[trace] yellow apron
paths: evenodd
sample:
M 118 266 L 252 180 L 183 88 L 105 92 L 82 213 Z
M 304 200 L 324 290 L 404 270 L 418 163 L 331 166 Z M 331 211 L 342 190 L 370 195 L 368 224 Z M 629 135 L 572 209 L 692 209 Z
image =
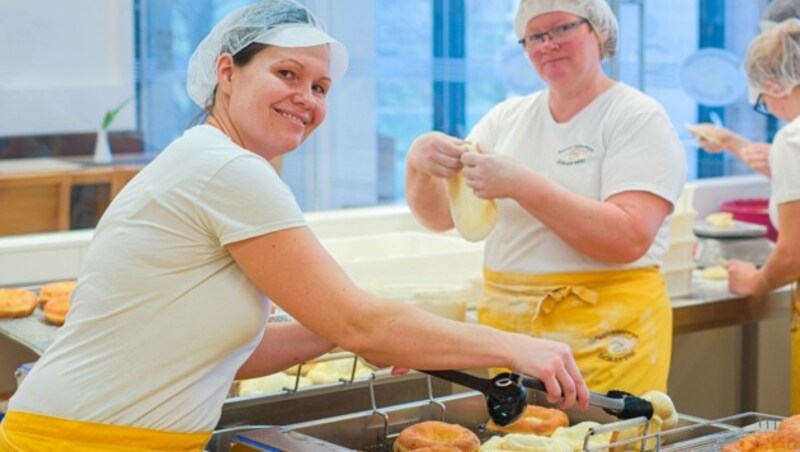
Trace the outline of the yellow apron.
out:
M 792 292 L 791 305 L 791 348 L 791 414 L 800 414 L 800 281 L 797 281 Z
M 657 267 L 628 270 L 534 275 L 501 273 L 484 269 L 484 289 L 477 311 L 479 323 L 505 330 L 563 342 L 571 346 L 578 365 L 590 389 L 599 393 L 614 389 L 640 394 L 652 389 L 666 392 L 672 344 L 672 310 L 664 281 Z
M 27 452 L 39 451 L 58 452 L 97 452 L 190 451 L 203 451 L 212 433 L 187 433 L 169 432 L 121 426 L 82 422 L 24 412 L 12 411 L 7 413 L 0 426 L 0 451 Z

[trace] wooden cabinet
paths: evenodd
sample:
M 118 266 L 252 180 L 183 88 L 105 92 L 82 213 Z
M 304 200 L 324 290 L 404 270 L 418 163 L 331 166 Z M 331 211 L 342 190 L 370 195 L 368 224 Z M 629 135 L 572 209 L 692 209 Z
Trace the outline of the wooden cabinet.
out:
M 144 164 L 125 164 L 97 166 L 86 163 L 73 162 L 68 165 L 54 165 L 49 167 L 41 164 L 26 167 L 17 161 L 7 161 L 14 165 L 3 167 L 4 162 L 0 161 L 0 231 L 0 235 L 6 235 L 58 231 L 94 227 L 110 202 L 119 192 L 142 168 Z

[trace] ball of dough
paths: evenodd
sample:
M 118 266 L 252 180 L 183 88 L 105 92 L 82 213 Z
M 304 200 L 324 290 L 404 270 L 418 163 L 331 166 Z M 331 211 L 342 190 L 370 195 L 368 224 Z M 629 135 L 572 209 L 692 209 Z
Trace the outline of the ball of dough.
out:
M 705 222 L 710 226 L 718 227 L 723 228 L 733 228 L 735 224 L 732 213 L 727 212 L 716 212 L 709 215 L 705 217 Z
M 654 411 L 654 415 L 659 417 L 662 421 L 661 430 L 669 430 L 676 427 L 679 421 L 678 414 L 673 402 L 669 396 L 661 391 L 653 390 L 644 393 L 641 398 L 652 403 Z
M 320 384 L 338 382 L 341 380 L 350 380 L 353 369 L 353 358 L 347 358 L 329 361 L 319 362 L 305 375 L 313 384 Z M 363 377 L 372 373 L 372 369 L 359 360 L 357 362 L 354 378 Z
M 579 451 L 584 449 L 584 441 L 589 429 L 593 427 L 599 427 L 601 424 L 591 421 L 584 421 L 569 427 L 561 427 L 556 430 L 551 437 L 563 440 L 569 443 L 575 450 Z M 610 442 L 612 432 L 592 435 L 589 439 L 588 447 L 591 449 L 598 448 L 605 448 Z
M 648 425 L 646 432 L 643 425 L 613 431 L 611 436 L 610 443 L 614 444 L 629 440 L 636 438 L 640 438 L 646 435 L 654 435 L 662 431 L 662 419 L 656 414 L 654 414 Z M 610 452 L 620 452 L 641 451 L 641 440 L 616 446 L 610 448 Z M 657 440 L 654 436 L 645 441 L 645 451 L 655 450 L 657 444 Z
M 290 376 L 282 372 L 278 372 L 267 376 L 257 378 L 241 380 L 238 385 L 238 396 L 246 396 L 285 391 L 285 388 L 293 389 L 295 385 L 295 377 Z M 308 379 L 301 377 L 299 381 L 298 387 L 306 387 L 312 384 Z
M 556 452 L 572 452 L 574 447 L 562 439 L 535 435 L 533 434 L 508 434 L 504 436 L 495 436 L 482 445 L 480 449 L 481 452 L 506 451 Z
M 726 268 L 721 266 L 713 266 L 704 268 L 701 272 L 702 279 L 710 280 L 719 281 L 728 279 L 728 272 Z
M 450 205 L 452 219 L 459 234 L 466 240 L 475 242 L 485 239 L 489 234 L 497 222 L 498 214 L 494 200 L 488 200 L 477 197 L 467 185 L 463 176 L 460 172 L 447 180 L 447 193 Z M 477 147 L 469 142 L 466 146 L 467 152 L 478 152 Z

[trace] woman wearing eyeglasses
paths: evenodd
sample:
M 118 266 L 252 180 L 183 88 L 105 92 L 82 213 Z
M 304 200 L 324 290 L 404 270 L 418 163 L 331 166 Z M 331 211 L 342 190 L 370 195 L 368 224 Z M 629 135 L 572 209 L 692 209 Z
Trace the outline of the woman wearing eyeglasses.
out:
M 770 178 L 769 154 L 771 147 L 771 143 L 759 142 L 754 142 L 743 136 L 731 130 L 721 126 L 708 123 L 698 124 L 699 129 L 696 135 L 699 145 L 705 150 L 712 153 L 728 151 L 738 157 L 753 170 Z M 764 11 L 762 19 L 760 23 L 762 30 L 767 30 L 779 23 L 792 18 L 800 18 L 800 0 L 772 0 Z M 756 111 L 763 114 L 769 114 L 765 108 L 763 102 L 759 99 L 754 105 Z
M 478 307 L 479 322 L 501 329 L 563 341 L 571 346 L 589 388 L 598 391 L 618 389 L 640 394 L 651 389 L 665 391 L 671 352 L 672 316 L 668 295 L 659 268 L 669 244 L 667 219 L 683 186 L 685 169 L 684 150 L 665 112 L 657 102 L 629 86 L 607 77 L 600 62 L 613 56 L 617 47 L 618 24 L 605 0 L 521 0 L 514 27 L 522 49 L 547 87 L 524 97 L 506 100 L 490 110 L 463 140 L 434 131 L 421 136 L 412 144 L 407 164 L 407 197 L 411 210 L 423 225 L 439 231 L 454 227 L 446 192 L 446 179 L 461 173 L 478 198 L 495 199 L 500 216 L 485 245 L 483 295 Z M 464 141 L 477 143 L 482 153 L 464 152 Z
M 773 115 L 788 122 L 775 136 L 769 159 L 772 170 L 770 204 L 770 218 L 780 232 L 775 247 L 764 265 L 759 270 L 751 263 L 731 259 L 727 265 L 729 273 L 729 287 L 731 292 L 752 295 L 761 295 L 787 284 L 795 283 L 795 289 L 792 299 L 792 412 L 800 415 L 800 292 L 796 289 L 800 275 L 800 19 L 790 19 L 756 37 L 750 46 L 745 64 L 750 89 L 751 101 L 762 105 Z

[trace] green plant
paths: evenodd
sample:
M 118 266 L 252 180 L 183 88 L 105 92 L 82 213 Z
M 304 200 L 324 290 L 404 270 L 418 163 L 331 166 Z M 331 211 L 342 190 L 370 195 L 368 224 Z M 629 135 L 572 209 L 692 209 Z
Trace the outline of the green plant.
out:
M 132 97 L 129 97 L 121 103 L 115 108 L 106 112 L 106 113 L 101 124 L 101 128 L 106 131 L 107 131 L 111 124 L 114 120 L 120 111 L 132 100 Z

